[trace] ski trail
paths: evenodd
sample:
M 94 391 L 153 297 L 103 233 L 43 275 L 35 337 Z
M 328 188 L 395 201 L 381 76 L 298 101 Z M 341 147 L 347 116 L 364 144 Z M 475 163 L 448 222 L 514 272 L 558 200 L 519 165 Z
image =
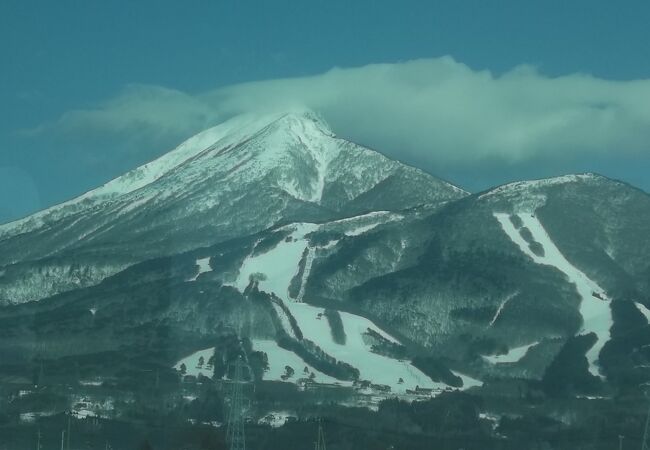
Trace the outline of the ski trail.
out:
M 553 266 L 565 274 L 569 281 L 575 285 L 581 300 L 579 311 L 583 320 L 582 333 L 595 333 L 597 341 L 589 350 L 586 355 L 589 363 L 589 371 L 596 376 L 602 376 L 597 363 L 600 352 L 605 344 L 610 338 L 610 329 L 613 323 L 609 300 L 605 292 L 599 285 L 570 263 L 559 250 L 535 215 L 530 213 L 520 213 L 516 215 L 523 221 L 523 226 L 529 229 L 535 241 L 542 245 L 544 252 L 544 256 L 537 255 L 531 251 L 528 244 L 510 221 L 509 214 L 501 213 L 493 213 L 503 230 L 518 247 L 536 263 Z
M 500 304 L 496 312 L 491 320 L 489 324 L 489 326 L 493 326 L 496 321 L 501 314 L 506 305 L 515 297 L 519 295 L 519 291 L 517 291 L 505 297 Z

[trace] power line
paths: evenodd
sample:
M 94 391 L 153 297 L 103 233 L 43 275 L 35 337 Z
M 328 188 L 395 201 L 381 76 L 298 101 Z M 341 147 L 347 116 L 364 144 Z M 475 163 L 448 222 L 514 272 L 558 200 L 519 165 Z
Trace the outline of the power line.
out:
M 650 450 L 650 409 L 649 407 L 648 412 L 646 419 L 645 427 L 642 444 L 642 450 Z
M 317 440 L 315 444 L 315 450 L 326 450 L 326 447 L 324 433 L 322 425 L 322 421 L 323 420 L 319 419 L 318 424 L 318 429 Z
M 230 404 L 229 409 L 226 438 L 230 450 L 245 450 L 245 425 L 244 414 L 246 409 L 243 386 L 252 381 L 252 372 L 250 366 L 244 362 L 241 356 L 233 364 L 228 367 L 227 374 L 232 377 L 226 382 L 230 385 L 229 400 Z

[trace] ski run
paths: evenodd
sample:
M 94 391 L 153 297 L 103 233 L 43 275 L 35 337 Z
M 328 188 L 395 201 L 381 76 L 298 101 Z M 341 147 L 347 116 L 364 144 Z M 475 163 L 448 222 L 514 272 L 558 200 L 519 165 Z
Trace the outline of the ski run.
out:
M 581 299 L 579 311 L 583 320 L 582 334 L 594 333 L 598 339 L 586 354 L 589 365 L 589 371 L 596 376 L 601 376 L 597 362 L 600 352 L 605 344 L 610 338 L 610 329 L 613 322 L 608 298 L 604 290 L 567 260 L 554 243 L 534 213 L 516 213 L 523 225 L 517 230 L 508 213 L 493 213 L 508 237 L 527 255 L 536 263 L 555 267 L 564 274 L 570 282 L 574 284 Z M 528 229 L 536 242 L 544 248 L 543 256 L 538 255 L 531 250 L 528 243 L 522 236 L 520 232 L 524 227 Z

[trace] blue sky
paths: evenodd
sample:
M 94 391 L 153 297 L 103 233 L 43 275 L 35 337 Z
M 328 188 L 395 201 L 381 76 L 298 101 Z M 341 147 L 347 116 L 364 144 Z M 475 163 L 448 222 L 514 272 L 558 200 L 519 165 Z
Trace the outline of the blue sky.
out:
M 650 190 L 650 147 L 644 148 L 648 111 L 644 108 L 650 76 L 650 1 L 445 1 L 217 1 L 2 1 L 0 7 L 0 223 L 72 197 L 166 151 L 193 132 L 228 114 L 250 110 L 250 91 L 262 93 L 254 98 L 277 105 L 279 91 L 322 110 L 336 131 L 474 190 L 516 179 L 594 170 Z M 512 139 L 495 141 L 493 150 L 484 152 L 458 132 L 437 141 L 427 134 L 426 103 L 411 111 L 413 83 L 426 86 L 432 102 L 449 101 L 448 110 L 460 102 L 467 107 L 449 127 L 472 124 L 465 133 L 491 137 L 478 123 L 493 121 L 493 110 L 500 111 L 501 121 L 494 121 L 495 130 L 505 129 Z M 404 92 L 404 96 L 359 95 L 354 104 L 334 105 L 332 98 L 341 82 L 341 92 L 368 79 L 377 91 Z M 578 135 L 560 129 L 561 140 L 535 138 L 540 124 L 554 123 L 570 116 Z M 437 78 L 464 92 L 475 92 L 471 98 L 449 97 L 432 89 Z M 151 122 L 129 111 L 147 111 L 166 107 L 170 116 Z M 394 103 L 399 114 L 369 115 L 366 121 L 359 119 L 376 101 L 389 111 Z M 546 89 L 558 97 L 551 106 L 533 93 Z M 520 91 L 536 108 L 506 99 Z M 522 122 L 514 131 L 504 124 L 509 116 Z M 311 90 L 329 90 L 332 96 L 314 98 Z M 169 127 L 176 113 L 184 127 Z M 562 99 L 581 91 L 581 96 L 568 104 Z M 132 122 L 115 126 L 115 117 L 128 118 Z M 182 122 L 197 111 L 202 120 Z M 396 132 L 379 132 L 375 129 L 393 126 Z M 218 103 L 226 98 L 229 109 Z M 597 135 L 592 144 L 590 130 Z

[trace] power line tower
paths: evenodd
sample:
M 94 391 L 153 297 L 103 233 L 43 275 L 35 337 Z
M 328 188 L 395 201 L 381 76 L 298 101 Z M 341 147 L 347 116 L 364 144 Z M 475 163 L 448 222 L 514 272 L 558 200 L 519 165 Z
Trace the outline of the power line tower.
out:
M 235 363 L 228 366 L 227 374 L 230 378 L 227 382 L 230 386 L 229 397 L 229 408 L 226 438 L 230 450 L 246 450 L 245 439 L 244 414 L 248 406 L 245 402 L 243 387 L 252 381 L 252 371 L 249 365 L 245 363 L 240 355 Z
M 649 407 L 648 412 L 646 419 L 644 434 L 642 444 L 642 450 L 650 450 L 650 409 Z
M 315 443 L 315 450 L 326 450 L 326 446 L 325 442 L 324 433 L 322 425 L 322 421 L 323 420 L 319 419 L 318 424 L 318 429 L 317 440 Z

